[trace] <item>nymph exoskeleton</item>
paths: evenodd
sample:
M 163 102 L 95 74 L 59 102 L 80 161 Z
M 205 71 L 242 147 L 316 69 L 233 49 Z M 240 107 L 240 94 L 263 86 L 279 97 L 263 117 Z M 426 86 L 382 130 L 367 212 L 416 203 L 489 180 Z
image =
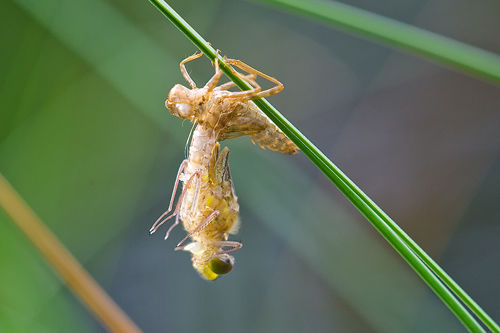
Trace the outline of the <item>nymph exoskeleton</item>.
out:
M 151 234 L 170 218 L 176 216 L 175 223 L 167 230 L 166 239 L 171 231 L 181 221 L 188 234 L 175 248 L 192 252 L 193 265 L 205 279 L 212 280 L 232 269 L 234 259 L 227 254 L 241 248 L 241 243 L 228 240 L 228 234 L 236 232 L 239 208 L 234 193 L 227 160 L 228 151 L 226 147 L 219 155 L 219 141 L 246 135 L 262 147 L 288 154 L 295 154 L 299 149 L 256 106 L 251 100 L 276 94 L 283 89 L 283 85 L 277 80 L 258 71 L 238 60 L 226 59 L 226 63 L 246 71 L 248 76 L 235 71 L 236 75 L 250 83 L 254 89 L 235 93 L 228 90 L 235 85 L 231 82 L 217 86 L 222 74 L 216 57 L 214 75 L 203 88 L 198 88 L 186 71 L 185 63 L 201 56 L 201 54 L 194 54 L 181 62 L 180 67 L 182 74 L 192 89 L 177 84 L 170 90 L 166 105 L 172 114 L 181 118 L 190 120 L 196 125 L 190 145 L 188 159 L 182 162 L 178 172 L 169 208 L 155 223 L 151 229 Z M 259 75 L 277 85 L 263 92 L 255 80 Z M 167 216 L 171 212 L 179 181 L 183 181 L 183 189 L 173 213 Z M 182 247 L 180 245 L 190 237 L 194 242 Z
M 171 114 L 183 119 L 188 119 L 214 131 L 218 141 L 234 138 L 245 135 L 249 135 L 252 141 L 258 143 L 261 147 L 287 154 L 295 154 L 298 150 L 297 146 L 273 123 L 269 119 L 252 101 L 254 99 L 267 97 L 280 92 L 283 88 L 282 82 L 253 68 L 239 60 L 231 59 L 225 59 L 226 63 L 245 71 L 250 75 L 244 75 L 233 69 L 233 73 L 252 85 L 252 90 L 234 92 L 227 90 L 235 85 L 232 81 L 218 86 L 217 85 L 223 73 L 219 67 L 217 56 L 214 60 L 215 74 L 206 84 L 203 88 L 198 88 L 187 72 L 184 64 L 198 58 L 203 54 L 195 54 L 180 62 L 181 73 L 192 89 L 179 84 L 175 85 L 170 91 L 166 105 Z M 276 85 L 263 91 L 255 80 L 259 75 Z

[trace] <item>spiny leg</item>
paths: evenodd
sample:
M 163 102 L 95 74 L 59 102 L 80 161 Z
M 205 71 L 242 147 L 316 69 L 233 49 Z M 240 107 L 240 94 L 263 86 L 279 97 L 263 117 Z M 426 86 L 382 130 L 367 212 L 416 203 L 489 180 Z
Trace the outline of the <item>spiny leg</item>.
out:
M 208 92 L 212 91 L 217 85 L 223 73 L 220 69 L 219 64 L 219 54 L 220 50 L 218 50 L 217 49 L 214 63 L 215 73 L 209 81 L 205 84 L 204 88 L 206 88 Z
M 190 61 L 194 60 L 202 56 L 204 54 L 202 53 L 195 53 L 182 61 L 181 60 L 180 66 L 180 70 L 184 78 L 188 83 L 191 87 L 192 89 L 196 89 L 197 88 L 195 83 L 194 82 L 190 77 L 185 67 L 185 64 Z
M 242 75 L 237 75 L 244 80 L 248 82 L 255 87 L 257 85 L 258 85 L 255 81 L 255 80 L 257 77 L 257 75 L 256 74 L 252 74 L 244 75 L 238 72 L 237 73 Z M 227 90 L 237 85 L 234 82 L 230 81 L 229 81 L 215 88 L 214 91 L 220 91 Z
M 199 176 L 199 172 L 195 172 L 189 179 L 186 183 L 182 192 L 180 196 L 179 197 L 178 202 L 173 213 L 170 215 L 166 217 L 160 222 L 161 218 L 158 219 L 150 230 L 150 234 L 152 234 L 164 223 L 177 214 L 182 203 L 185 195 L 191 183 L 194 178 Z
M 173 213 L 165 218 L 160 222 L 161 218 L 160 218 L 156 221 L 154 226 L 150 229 L 150 234 L 154 233 L 160 226 L 174 216 L 178 214 L 179 209 L 182 205 L 183 204 L 185 195 L 191 183 L 194 178 L 199 176 L 199 175 L 198 171 L 197 173 L 193 174 L 186 183 L 182 192 L 180 196 L 179 197 L 178 202 Z
M 181 246 L 188 238 L 204 229 L 209 224 L 220 214 L 219 210 L 216 210 L 210 214 L 198 227 L 187 235 L 184 239 L 179 242 L 174 250 L 182 250 L 184 247 Z
M 239 60 L 233 59 L 227 59 L 226 64 L 233 65 L 251 74 L 255 74 L 262 77 L 271 82 L 277 85 L 264 91 L 254 91 L 254 89 L 240 92 L 233 92 L 224 98 L 236 98 L 246 100 L 268 97 L 268 96 L 279 93 L 284 87 L 282 83 L 276 79 L 255 69 L 250 66 Z
M 226 90 L 230 88 L 235 85 L 233 82 L 229 82 L 222 85 L 218 87 L 216 87 L 223 73 L 219 66 L 219 59 L 218 57 L 221 50 L 217 50 L 217 51 L 214 63 L 215 73 L 213 77 L 207 82 L 204 88 L 207 88 L 208 92 L 213 90 L 217 91 Z M 242 79 L 250 83 L 255 89 L 260 90 L 260 86 L 254 81 L 257 75 L 253 74 L 245 75 L 236 71 L 232 69 L 233 73 Z M 226 61 L 227 59 L 225 56 L 224 58 Z
M 231 247 L 230 249 L 224 250 L 217 252 L 217 255 L 226 254 L 236 251 L 242 248 L 242 243 L 235 241 L 218 241 L 220 242 L 216 242 L 216 244 L 221 246 L 222 247 Z
M 250 74 L 253 74 L 257 76 L 260 76 L 269 81 L 275 84 L 276 84 L 276 86 L 271 88 L 264 91 L 262 91 L 262 93 L 266 93 L 275 94 L 279 92 L 284 88 L 282 83 L 280 81 L 273 77 L 257 70 L 245 63 L 240 60 L 234 59 L 227 59 L 227 63 L 231 65 L 233 65 L 245 71 Z
M 169 205 L 168 209 L 158 218 L 154 224 L 150 229 L 150 233 L 153 233 L 152 230 L 156 230 L 156 224 L 165 216 L 172 210 L 172 208 L 175 196 L 180 179 L 180 176 L 186 166 L 188 162 L 188 160 L 186 159 L 182 161 L 180 166 L 178 170 L 177 176 L 175 181 L 174 186 Z

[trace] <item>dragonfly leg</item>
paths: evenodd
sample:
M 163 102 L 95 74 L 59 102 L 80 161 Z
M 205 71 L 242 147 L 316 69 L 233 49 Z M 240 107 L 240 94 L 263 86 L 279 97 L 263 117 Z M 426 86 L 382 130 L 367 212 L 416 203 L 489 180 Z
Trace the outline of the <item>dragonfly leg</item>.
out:
M 193 201 L 191 207 L 191 213 L 192 215 L 195 211 L 197 207 L 199 195 L 200 195 L 201 187 L 201 181 L 200 177 L 197 177 L 196 180 L 194 196 Z
M 242 248 L 242 243 L 235 241 L 220 241 L 215 244 L 222 246 L 223 247 L 230 247 L 230 248 L 226 250 L 222 250 L 218 252 L 217 251 L 217 255 L 226 254 L 236 251 Z
M 170 215 L 164 218 L 162 217 L 169 213 L 168 212 L 168 211 L 163 214 L 156 221 L 150 230 L 150 234 L 152 234 L 164 223 L 174 216 L 178 214 L 180 208 L 183 201 L 185 195 L 194 178 L 199 176 L 199 172 L 195 172 L 189 179 L 185 184 L 184 188 L 179 198 L 176 206 L 174 212 Z
M 205 84 L 204 88 L 207 88 L 208 92 L 212 91 L 217 85 L 223 73 L 220 68 L 219 65 L 219 56 L 220 50 L 217 50 L 215 59 L 214 64 L 215 73 L 209 81 Z
M 257 77 L 257 75 L 256 74 L 252 74 L 244 75 L 236 71 L 234 72 L 239 74 L 238 76 L 244 80 L 250 83 L 254 87 L 258 85 L 255 81 L 255 80 Z M 227 90 L 237 85 L 234 82 L 230 81 L 228 82 L 223 84 L 215 88 L 214 91 L 220 91 Z
M 239 60 L 233 59 L 227 59 L 227 64 L 232 65 L 241 69 L 245 71 L 250 74 L 254 74 L 260 76 L 269 81 L 275 84 L 275 86 L 260 92 L 260 88 L 257 92 L 255 89 L 245 91 L 237 92 L 233 92 L 229 94 L 226 98 L 235 98 L 245 100 L 249 100 L 267 97 L 279 93 L 284 87 L 282 83 L 276 79 L 255 69 L 250 66 Z
M 220 50 L 217 50 L 217 52 L 214 63 L 215 73 L 213 77 L 208 81 L 204 87 L 208 89 L 209 92 L 213 90 L 219 91 L 228 89 L 236 85 L 232 82 L 229 82 L 217 87 L 217 85 L 221 78 L 223 73 L 219 66 L 219 58 L 218 58 Z M 260 87 L 255 80 L 257 76 L 256 74 L 245 75 L 233 69 L 233 73 L 242 79 L 250 83 L 254 88 L 260 91 Z
M 179 168 L 172 193 L 168 209 L 158 218 L 152 227 L 151 226 L 150 232 L 154 229 L 155 229 L 157 223 L 172 210 L 173 203 L 174 201 L 176 191 L 177 193 L 177 189 L 180 179 L 180 177 L 184 169 L 187 165 L 187 159 L 183 160 Z
M 188 238 L 204 229 L 207 226 L 220 214 L 219 210 L 216 210 L 210 214 L 198 227 L 187 235 L 184 239 L 179 242 L 174 250 L 181 250 L 185 247 L 181 246 Z
M 167 231 L 164 239 L 167 240 L 169 236 L 171 231 L 179 224 L 179 214 L 177 214 L 176 217 L 175 222 L 171 225 Z
M 180 66 L 180 70 L 184 78 L 188 83 L 191 87 L 192 89 L 196 89 L 197 88 L 196 85 L 189 75 L 185 67 L 185 64 L 190 61 L 194 60 L 202 56 L 202 53 L 194 53 L 194 54 L 181 61 Z

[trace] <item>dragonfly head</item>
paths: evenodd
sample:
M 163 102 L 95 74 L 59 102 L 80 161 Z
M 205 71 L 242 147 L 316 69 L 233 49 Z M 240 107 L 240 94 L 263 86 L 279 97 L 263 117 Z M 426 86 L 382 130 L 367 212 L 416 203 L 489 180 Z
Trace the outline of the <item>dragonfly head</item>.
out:
M 192 103 L 192 91 L 188 88 L 180 84 L 176 84 L 170 91 L 167 99 L 165 104 L 170 113 L 175 116 L 184 119 L 190 119 L 194 114 L 194 109 Z
M 196 265 L 193 263 L 194 268 L 200 273 L 202 277 L 208 280 L 213 280 L 217 279 L 221 275 L 229 273 L 232 269 L 234 265 L 234 258 L 227 254 L 223 254 L 215 257 L 211 259 L 206 263 L 200 265 Z
M 202 245 L 198 242 L 194 242 L 187 245 L 184 250 L 191 252 L 192 256 L 193 267 L 195 268 L 204 279 L 210 280 L 214 280 L 223 275 L 229 273 L 232 269 L 234 265 L 234 258 L 227 254 L 219 254 L 211 255 L 214 251 L 211 249 L 204 249 Z

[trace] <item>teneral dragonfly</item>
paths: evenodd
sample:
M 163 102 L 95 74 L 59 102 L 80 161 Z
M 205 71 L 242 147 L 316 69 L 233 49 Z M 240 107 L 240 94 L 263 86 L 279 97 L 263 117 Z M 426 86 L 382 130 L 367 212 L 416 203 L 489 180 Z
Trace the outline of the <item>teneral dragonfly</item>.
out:
M 182 162 L 175 184 L 169 208 L 155 223 L 151 229 L 151 233 L 155 232 L 162 224 L 172 217 L 177 217 L 173 225 L 168 229 L 165 239 L 169 236 L 171 231 L 181 220 L 184 228 L 189 234 L 177 245 L 176 250 L 185 250 L 191 253 L 193 266 L 204 279 L 213 280 L 231 270 L 234 264 L 234 258 L 228 254 L 242 247 L 241 243 L 228 240 L 228 235 L 238 232 L 238 218 L 239 208 L 230 173 L 228 161 L 229 150 L 226 146 L 221 152 L 219 144 L 202 127 L 198 127 L 193 134 L 193 138 L 188 159 Z M 167 216 L 172 210 L 175 194 L 180 180 L 183 182 L 183 190 L 173 213 Z M 205 154 L 204 149 L 213 144 L 211 154 Z M 193 241 L 184 246 L 180 246 L 189 238 Z M 196 142 L 205 142 L 204 147 L 198 147 Z

